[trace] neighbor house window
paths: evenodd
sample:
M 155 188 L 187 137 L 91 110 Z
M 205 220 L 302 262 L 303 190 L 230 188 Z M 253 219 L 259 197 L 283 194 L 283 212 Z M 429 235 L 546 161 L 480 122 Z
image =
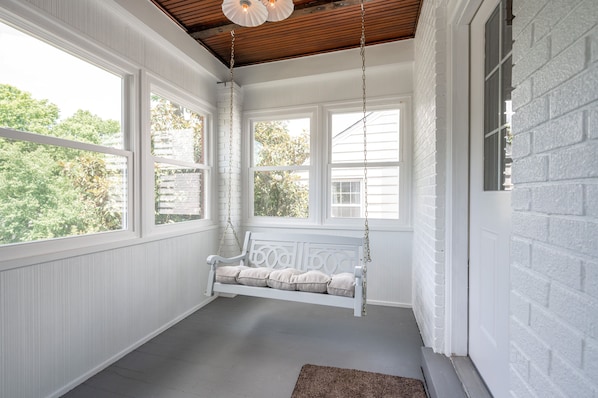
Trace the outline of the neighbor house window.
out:
M 354 218 L 363 216 L 363 207 L 361 199 L 362 195 L 362 180 L 341 180 L 339 181 L 332 181 L 332 202 L 331 207 L 332 213 L 332 217 L 343 217 Z
M 307 219 L 309 215 L 310 152 L 310 118 L 275 118 L 264 120 L 255 120 L 251 122 L 251 155 L 250 172 L 251 186 L 253 194 L 252 213 L 254 217 L 277 217 L 303 219 Z
M 151 93 L 151 152 L 153 160 L 154 174 L 154 221 L 156 225 L 170 224 L 206 218 L 206 191 L 207 177 L 209 170 L 206 159 L 206 116 L 200 112 L 182 104 L 177 100 L 172 99 L 166 94 Z
M 121 117 L 124 113 L 122 100 L 125 74 L 107 66 L 98 68 L 99 62 L 83 59 L 0 22 L 0 45 L 3 55 L 0 59 L 0 245 L 6 245 L 118 231 L 130 230 L 131 211 L 129 203 L 131 188 L 132 152 L 128 151 Z

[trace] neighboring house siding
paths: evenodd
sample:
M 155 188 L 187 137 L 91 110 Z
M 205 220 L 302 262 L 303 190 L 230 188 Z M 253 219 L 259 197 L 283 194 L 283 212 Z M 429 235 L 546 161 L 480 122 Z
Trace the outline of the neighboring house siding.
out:
M 407 134 L 403 131 L 398 131 L 400 123 L 398 113 L 394 110 L 386 112 L 378 111 L 367 117 L 367 158 L 369 166 L 367 173 L 368 177 L 368 217 L 375 219 L 399 219 L 399 189 L 396 170 L 389 167 L 376 167 L 375 162 L 391 161 L 398 162 L 399 144 L 398 134 Z M 332 139 L 333 163 L 355 163 L 364 159 L 363 123 L 359 123 L 348 128 Z M 359 213 L 362 218 L 365 214 L 363 193 L 364 187 L 363 166 L 355 168 L 335 168 L 333 181 L 356 181 L 360 183 L 359 194 Z
M 444 352 L 444 285 L 444 251 L 445 237 L 444 222 L 445 178 L 443 166 L 445 162 L 446 88 L 445 60 L 446 54 L 446 6 L 444 1 L 427 0 L 423 4 L 415 40 L 414 86 L 414 150 L 413 169 L 414 203 L 413 288 L 413 308 L 425 345 L 433 348 L 435 352 Z
M 513 120 L 513 227 L 511 271 L 511 310 L 510 331 L 511 341 L 510 384 L 512 397 L 598 397 L 598 25 L 598 0 L 572 1 L 530 1 L 514 0 L 514 31 L 513 107 L 515 114 Z

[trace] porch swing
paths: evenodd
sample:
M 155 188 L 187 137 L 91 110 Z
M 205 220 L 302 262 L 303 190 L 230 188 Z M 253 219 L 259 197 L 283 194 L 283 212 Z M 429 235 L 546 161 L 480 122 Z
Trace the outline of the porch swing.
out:
M 361 28 L 360 51 L 362 66 L 362 109 L 364 173 L 364 234 L 363 238 L 317 234 L 303 234 L 272 232 L 246 232 L 242 248 L 231 218 L 231 202 L 233 126 L 234 56 L 235 32 L 231 31 L 230 85 L 229 152 L 227 195 L 227 218 L 219 243 L 218 254 L 207 256 L 207 262 L 210 267 L 206 295 L 211 296 L 218 293 L 276 299 L 352 309 L 356 317 L 366 315 L 367 293 L 367 263 L 371 262 L 368 215 L 366 88 L 365 49 L 365 17 L 364 0 L 361 0 Z M 220 256 L 228 232 L 232 234 L 240 251 L 239 255 L 232 257 Z

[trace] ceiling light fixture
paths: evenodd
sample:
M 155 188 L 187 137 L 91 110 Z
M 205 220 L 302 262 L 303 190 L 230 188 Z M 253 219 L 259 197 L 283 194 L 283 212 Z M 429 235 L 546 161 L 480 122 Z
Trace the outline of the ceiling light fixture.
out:
M 253 27 L 258 26 L 267 21 L 274 22 L 283 20 L 289 17 L 293 11 L 294 5 L 292 0 L 224 0 L 222 4 L 222 10 L 224 14 L 229 20 L 238 25 L 246 27 Z
M 267 21 L 272 22 L 276 22 L 281 21 L 289 17 L 292 13 L 294 9 L 294 5 L 292 0 L 261 0 L 266 7 L 268 11 L 268 16 Z

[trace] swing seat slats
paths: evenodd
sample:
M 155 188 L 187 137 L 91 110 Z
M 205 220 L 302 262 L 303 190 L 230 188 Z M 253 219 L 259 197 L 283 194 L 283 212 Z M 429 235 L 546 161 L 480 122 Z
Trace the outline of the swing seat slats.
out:
M 228 258 L 217 255 L 208 255 L 207 262 L 210 267 L 206 295 L 211 296 L 219 293 L 275 299 L 353 309 L 356 317 L 365 315 L 365 268 L 362 238 L 316 234 L 309 234 L 246 232 L 242 251 L 240 255 Z M 276 270 L 291 269 L 293 275 L 291 281 L 297 284 L 297 289 L 268 287 L 279 285 L 275 283 L 263 283 L 259 286 L 250 286 L 238 280 L 218 281 L 219 267 L 225 267 L 229 271 L 233 270 L 238 265 L 237 271 L 242 273 L 260 268 L 266 268 L 265 275 Z M 347 276 L 351 277 L 351 291 L 331 287 L 334 281 L 341 281 L 346 284 Z M 313 276 L 321 279 L 312 283 L 300 284 Z M 317 282 L 325 284 L 321 289 Z

